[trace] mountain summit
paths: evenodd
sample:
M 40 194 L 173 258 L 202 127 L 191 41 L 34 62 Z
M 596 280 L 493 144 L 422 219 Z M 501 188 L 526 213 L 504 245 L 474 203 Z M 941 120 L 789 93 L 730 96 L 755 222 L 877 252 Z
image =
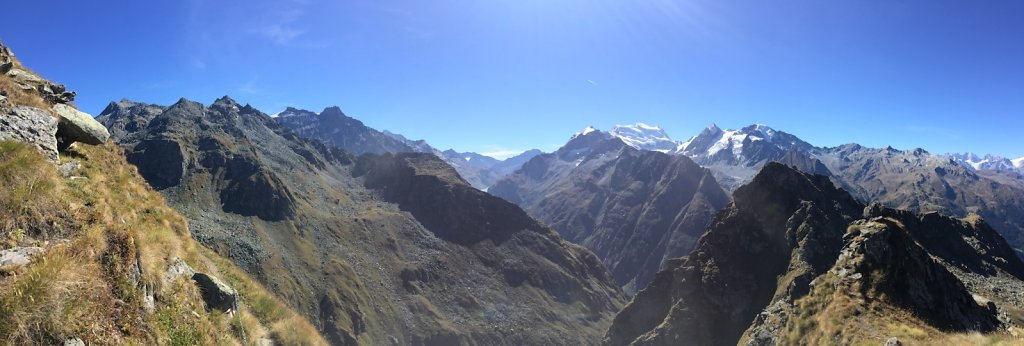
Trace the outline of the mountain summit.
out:
M 632 125 L 616 125 L 610 132 L 611 135 L 620 139 L 628 145 L 641 150 L 657 151 L 665 153 L 674 149 L 677 145 L 675 141 L 671 140 L 664 130 L 657 126 L 653 126 L 642 123 L 637 123 Z

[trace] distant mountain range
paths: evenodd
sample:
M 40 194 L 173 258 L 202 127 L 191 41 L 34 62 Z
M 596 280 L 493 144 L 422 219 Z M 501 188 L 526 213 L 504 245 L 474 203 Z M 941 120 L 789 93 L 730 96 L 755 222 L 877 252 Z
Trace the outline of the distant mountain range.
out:
M 1020 174 L 1024 174 L 1024 157 L 1014 159 L 1010 159 L 998 156 L 988 155 L 981 157 L 972 153 L 956 153 L 944 155 L 959 163 L 976 170 L 989 170 L 999 172 L 1012 172 Z
M 328 145 L 343 149 L 356 154 L 369 153 L 392 153 L 415 152 L 433 154 L 451 165 L 465 180 L 478 189 L 485 190 L 503 176 L 515 170 L 532 157 L 542 153 L 538 150 L 534 149 L 504 160 L 500 160 L 473 152 L 460 153 L 450 149 L 442 151 L 435 148 L 423 140 L 411 140 L 401 135 L 386 131 L 380 131 L 366 126 L 360 121 L 347 116 L 337 107 L 328 107 L 320 113 L 289 107 L 274 117 L 276 121 L 304 137 L 320 141 Z
M 974 212 L 983 217 L 1005 236 L 1020 255 L 1024 245 L 1024 175 L 1019 172 L 1019 166 L 1024 163 L 1024 158 L 1010 160 L 991 156 L 981 157 L 971 154 L 936 155 L 922 149 L 900 150 L 892 148 L 868 148 L 854 143 L 831 148 L 814 146 L 791 134 L 762 125 L 752 125 L 736 130 L 724 130 L 712 124 L 695 136 L 678 144 L 669 154 L 687 156 L 713 172 L 717 181 L 729 192 L 748 182 L 766 163 L 776 161 L 797 167 L 802 171 L 829 176 L 836 185 L 843 188 L 862 201 L 877 201 L 891 207 L 923 212 L 934 211 L 963 218 Z M 664 151 L 668 137 L 662 130 L 652 131 L 618 131 L 611 136 L 621 138 L 624 143 L 635 143 L 636 148 L 651 148 L 644 143 L 659 142 L 659 151 Z M 658 129 L 653 126 L 643 125 L 644 129 Z

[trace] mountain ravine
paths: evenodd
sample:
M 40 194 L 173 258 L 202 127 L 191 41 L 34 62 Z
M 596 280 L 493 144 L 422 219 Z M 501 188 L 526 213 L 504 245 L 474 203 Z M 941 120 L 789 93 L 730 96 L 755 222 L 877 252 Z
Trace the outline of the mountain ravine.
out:
M 167 108 L 126 101 L 111 103 L 98 119 L 113 129 L 114 137 L 143 176 L 187 218 L 195 238 L 243 267 L 313 322 L 331 343 L 376 345 L 397 344 L 432 345 L 473 344 L 596 344 L 623 302 L 622 294 L 598 259 L 586 249 L 569 243 L 514 205 L 470 187 L 450 166 L 430 154 L 369 154 L 358 156 L 303 138 L 258 110 L 225 97 L 208 106 L 183 99 Z

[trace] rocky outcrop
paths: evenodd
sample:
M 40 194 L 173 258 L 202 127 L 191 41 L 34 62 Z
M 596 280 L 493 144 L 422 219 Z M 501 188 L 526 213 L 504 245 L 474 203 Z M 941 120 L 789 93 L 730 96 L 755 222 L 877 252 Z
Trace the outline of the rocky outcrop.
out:
M 980 306 L 961 282 L 940 263 L 932 259 L 928 252 L 918 244 L 897 220 L 883 217 L 877 217 L 867 220 L 859 220 L 851 224 L 850 230 L 845 236 L 846 243 L 831 272 L 836 277 L 839 289 L 847 290 L 851 296 L 863 296 L 869 299 L 885 299 L 888 303 L 914 312 L 915 316 L 942 330 L 959 331 L 993 331 L 998 325 L 995 306 Z
M 59 121 L 57 135 L 61 144 L 65 147 L 74 142 L 81 142 L 85 144 L 96 145 L 103 144 L 109 137 L 109 133 L 107 129 L 90 115 L 65 104 L 54 104 L 53 109 L 54 113 L 59 117 Z
M 5 272 L 30 263 L 32 258 L 43 253 L 44 249 L 40 247 L 15 247 L 7 250 L 0 251 L 0 272 Z
M 595 131 L 575 137 L 557 152 L 535 156 L 519 170 L 500 181 L 488 190 L 492 194 L 518 204 L 539 219 L 548 223 L 567 239 L 582 245 L 594 252 L 611 271 L 617 283 L 631 293 L 645 287 L 667 260 L 684 255 L 690 251 L 711 220 L 716 210 L 726 205 L 729 199 L 710 172 L 683 156 L 672 156 L 658 152 L 637 150 L 604 132 Z
M 7 109 L 0 106 L 0 140 L 12 140 L 31 144 L 40 150 L 49 161 L 57 162 L 58 158 L 57 140 L 55 136 L 57 132 L 58 124 L 57 119 L 47 112 L 37 108 L 22 106 L 15 106 Z
M 7 46 L 0 45 L 0 72 L 17 84 L 17 87 L 25 91 L 34 93 L 47 102 L 51 104 L 59 104 L 72 102 L 74 100 L 76 93 L 72 91 L 68 91 L 64 85 L 53 83 L 27 70 L 23 69 L 16 63 L 16 59 L 14 55 Z
M 59 157 L 57 153 L 76 141 L 95 145 L 102 144 L 109 136 L 107 130 L 90 116 L 67 104 L 73 100 L 75 93 L 66 91 L 64 86 L 53 83 L 32 72 L 21 68 L 14 56 L 7 47 L 0 45 L 0 77 L 4 86 L 0 94 L 0 140 L 15 140 L 35 145 L 50 161 L 57 163 Z M 13 95 L 2 95 L 10 92 Z
M 200 290 L 204 301 L 209 309 L 215 309 L 227 312 L 237 310 L 238 293 L 232 288 L 216 277 L 203 273 L 196 273 L 191 277 L 196 283 Z

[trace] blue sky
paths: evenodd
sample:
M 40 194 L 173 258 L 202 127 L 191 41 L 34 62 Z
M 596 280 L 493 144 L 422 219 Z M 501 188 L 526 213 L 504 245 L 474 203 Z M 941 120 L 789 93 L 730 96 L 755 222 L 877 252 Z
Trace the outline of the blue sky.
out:
M 272 114 L 290 105 L 316 110 L 334 104 L 367 125 L 425 139 L 440 148 L 493 153 L 539 148 L 549 151 L 564 143 L 572 133 L 588 125 L 608 129 L 615 124 L 641 122 L 660 125 L 676 139 L 684 140 L 712 122 L 729 129 L 762 122 L 821 146 L 855 142 L 871 146 L 922 147 L 933 152 L 970 151 L 1015 157 L 1024 156 L 1021 135 L 1024 123 L 1024 1 L 708 1 L 456 0 L 406 1 L 194 1 L 17 1 L 5 5 L 0 36 L 30 68 L 79 92 L 77 102 L 82 109 L 97 114 L 109 101 L 124 98 L 167 105 L 182 97 L 208 103 L 225 94 Z

